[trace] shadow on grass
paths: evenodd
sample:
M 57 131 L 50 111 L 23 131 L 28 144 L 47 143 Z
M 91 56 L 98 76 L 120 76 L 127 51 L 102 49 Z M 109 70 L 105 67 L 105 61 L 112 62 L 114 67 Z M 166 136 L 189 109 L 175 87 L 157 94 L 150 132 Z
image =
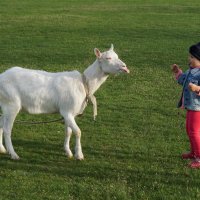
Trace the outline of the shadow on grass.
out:
M 69 159 L 66 157 L 62 148 L 59 144 L 45 144 L 41 142 L 35 141 L 16 140 L 15 142 L 18 146 L 22 146 L 18 150 L 21 155 L 21 159 L 15 161 L 10 159 L 9 155 L 0 155 L 0 163 L 1 171 L 4 171 L 6 177 L 6 170 L 22 171 L 34 175 L 47 174 L 50 176 L 58 176 L 62 178 L 67 178 L 76 179 L 85 178 L 117 181 L 122 180 L 126 180 L 131 184 L 139 183 L 143 184 L 144 180 L 147 180 L 147 185 L 151 185 L 151 183 L 156 182 L 169 185 L 186 186 L 186 178 L 189 179 L 190 177 L 187 170 L 177 171 L 177 161 L 178 157 L 172 157 L 169 155 L 163 155 L 160 153 L 153 155 L 149 158 L 144 152 L 131 152 L 113 149 L 108 151 L 96 148 L 94 149 L 88 147 L 84 148 L 85 155 L 88 155 L 84 161 L 78 161 L 74 159 Z M 198 184 L 197 180 L 194 184 Z M 180 168 L 184 168 L 182 165 Z

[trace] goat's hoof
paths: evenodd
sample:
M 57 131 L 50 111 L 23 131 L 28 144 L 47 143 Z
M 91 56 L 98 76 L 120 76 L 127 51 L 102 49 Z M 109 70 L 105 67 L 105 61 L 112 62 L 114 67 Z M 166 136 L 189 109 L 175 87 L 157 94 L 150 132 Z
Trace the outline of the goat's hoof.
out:
M 11 154 L 11 159 L 14 160 L 19 160 L 21 158 L 16 154 L 12 155 Z
M 72 159 L 73 158 L 73 154 L 67 154 L 68 159 Z
M 73 157 L 73 155 L 71 151 L 71 150 L 67 150 L 66 152 L 66 156 L 70 159 L 74 158 Z
M 84 160 L 84 157 L 80 158 L 76 158 L 76 160 L 80 161 Z
M 76 155 L 75 157 L 76 159 L 82 161 L 80 160 L 84 160 L 84 158 L 83 153 L 82 155 Z
M 7 151 L 6 150 L 3 145 L 1 146 L 0 147 L 0 153 L 5 154 L 6 154 Z

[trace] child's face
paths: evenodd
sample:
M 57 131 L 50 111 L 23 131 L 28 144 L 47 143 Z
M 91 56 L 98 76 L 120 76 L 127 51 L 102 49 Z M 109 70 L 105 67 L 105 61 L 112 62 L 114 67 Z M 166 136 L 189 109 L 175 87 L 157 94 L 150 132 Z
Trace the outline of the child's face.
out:
M 189 66 L 196 68 L 194 67 L 200 67 L 200 60 L 199 60 L 190 54 L 189 55 L 188 59 L 189 63 Z

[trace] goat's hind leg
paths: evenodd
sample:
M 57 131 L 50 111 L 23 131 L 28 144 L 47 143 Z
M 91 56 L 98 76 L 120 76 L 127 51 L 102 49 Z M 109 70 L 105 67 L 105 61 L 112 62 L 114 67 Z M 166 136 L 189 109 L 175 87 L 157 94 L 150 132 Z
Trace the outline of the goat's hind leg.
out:
M 0 153 L 4 153 L 2 154 L 6 153 L 6 150 L 3 144 L 3 117 L 0 117 Z
M 3 131 L 5 142 L 6 149 L 9 154 L 11 155 L 11 159 L 12 159 L 16 160 L 20 158 L 19 157 L 15 151 L 12 144 L 11 136 L 13 124 L 16 117 L 19 111 L 18 106 L 15 105 L 11 106 L 7 109 L 6 108 L 6 112 L 3 112 Z
M 4 133 L 5 145 L 8 152 L 11 156 L 11 158 L 15 160 L 19 159 L 19 157 L 16 152 L 15 152 L 12 144 L 11 135 L 12 128 L 14 120 L 14 119 L 11 118 L 13 117 L 5 117 L 3 131 Z
M 3 130 L 4 129 L 0 128 L 0 153 L 5 154 L 6 152 L 6 150 L 3 144 Z

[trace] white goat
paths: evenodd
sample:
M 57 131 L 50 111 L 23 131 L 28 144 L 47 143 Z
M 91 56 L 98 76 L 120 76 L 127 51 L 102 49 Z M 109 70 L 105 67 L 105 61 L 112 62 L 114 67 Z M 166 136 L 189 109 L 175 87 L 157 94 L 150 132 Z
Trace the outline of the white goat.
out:
M 63 116 L 65 123 L 65 128 L 66 136 L 64 146 L 67 156 L 72 157 L 73 155 L 69 145 L 72 132 L 76 135 L 75 158 L 80 160 L 84 159 L 80 140 L 81 136 L 81 131 L 75 121 L 75 117 L 83 112 L 87 104 L 88 99 L 92 101 L 94 108 L 94 118 L 97 114 L 96 107 L 96 100 L 93 95 L 95 92 L 107 78 L 109 74 L 115 74 L 121 72 L 130 73 L 124 62 L 119 59 L 117 54 L 113 50 L 113 44 L 111 47 L 108 51 L 101 53 L 96 47 L 94 51 L 97 58 L 95 62 L 86 69 L 82 75 L 79 71 L 51 73 L 37 70 L 32 70 L 16 67 L 9 69 L 0 75 L 0 106 L 3 114 L 0 119 L 0 153 L 6 153 L 6 150 L 10 154 L 12 159 L 19 159 L 19 157 L 14 150 L 11 139 L 11 133 L 14 121 L 20 110 L 24 110 L 31 114 L 50 113 L 54 113 L 58 112 Z M 6 149 L 4 148 L 2 140 L 3 134 L 4 137 Z

